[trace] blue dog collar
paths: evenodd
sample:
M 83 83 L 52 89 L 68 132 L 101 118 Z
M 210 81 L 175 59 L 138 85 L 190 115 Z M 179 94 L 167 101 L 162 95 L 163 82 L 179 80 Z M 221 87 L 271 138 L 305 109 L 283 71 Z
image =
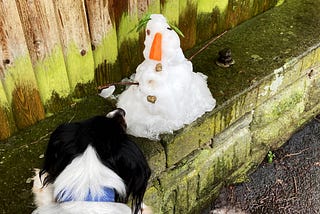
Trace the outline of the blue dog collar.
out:
M 103 194 L 100 196 L 92 197 L 90 189 L 87 195 L 84 199 L 83 201 L 102 202 L 115 202 L 115 190 L 112 188 L 104 187 L 103 190 Z M 65 190 L 64 190 L 60 192 L 57 197 L 57 201 L 61 203 L 66 202 L 72 201 L 76 201 L 72 196 L 69 191 Z

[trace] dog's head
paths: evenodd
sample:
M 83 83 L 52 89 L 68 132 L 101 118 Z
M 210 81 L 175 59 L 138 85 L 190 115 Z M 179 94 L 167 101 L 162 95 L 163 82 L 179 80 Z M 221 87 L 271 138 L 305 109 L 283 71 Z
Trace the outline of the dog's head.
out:
M 49 141 L 45 155 L 45 161 L 39 176 L 47 174 L 44 180 L 44 185 L 53 184 L 58 189 L 82 189 L 92 195 L 93 189 L 102 186 L 107 186 L 116 190 L 116 196 L 115 201 L 126 203 L 131 194 L 134 209 L 134 213 L 138 213 L 141 207 L 142 200 L 144 195 L 151 172 L 147 162 L 143 154 L 137 145 L 128 139 L 126 132 L 125 112 L 121 109 L 117 109 L 104 116 L 97 116 L 84 121 L 60 125 L 52 134 Z M 58 201 L 62 191 L 55 193 L 56 200 Z M 124 183 L 125 191 L 121 190 L 120 182 Z M 86 176 L 89 172 L 90 176 Z

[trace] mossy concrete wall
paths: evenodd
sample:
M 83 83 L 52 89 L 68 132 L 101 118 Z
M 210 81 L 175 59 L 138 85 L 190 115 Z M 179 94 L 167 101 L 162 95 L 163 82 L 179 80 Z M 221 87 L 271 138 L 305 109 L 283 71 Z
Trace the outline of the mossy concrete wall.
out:
M 160 141 L 152 141 L 141 138 L 133 138 L 144 152 L 152 169 L 152 175 L 145 198 L 145 203 L 153 207 L 154 213 L 197 213 L 218 194 L 220 188 L 227 183 L 241 182 L 246 179 L 247 173 L 261 163 L 268 151 L 279 147 L 296 130 L 315 115 L 320 114 L 320 24 L 320 3 L 312 0 L 291 0 L 238 26 L 210 45 L 202 52 L 195 55 L 204 44 L 186 53 L 187 57 L 194 56 L 192 60 L 195 72 L 201 72 L 208 75 L 208 85 L 217 102 L 216 108 L 188 126 L 169 135 L 162 135 Z M 54 116 L 44 119 L 37 124 L 11 137 L 0 144 L 0 191 L 4 197 L 0 197 L 0 213 L 30 213 L 34 206 L 31 192 L 33 168 L 40 167 L 43 160 L 43 154 L 51 132 L 62 122 L 81 120 L 97 114 L 104 114 L 114 108 L 116 104 L 95 96 L 72 104 L 62 112 Z M 219 68 L 215 62 L 219 50 L 230 46 L 236 64 L 229 68 Z
M 146 204 L 152 205 L 155 213 L 199 213 L 206 203 L 210 203 L 217 195 L 222 186 L 231 183 L 243 182 L 249 172 L 259 165 L 269 151 L 278 148 L 301 126 L 320 112 L 320 35 L 314 31 L 320 28 L 318 21 L 311 21 L 320 18 L 316 11 L 320 8 L 320 3 L 309 2 L 290 1 L 259 16 L 232 30 L 193 59 L 194 70 L 209 74 L 208 82 L 213 95 L 217 98 L 218 104 L 214 110 L 183 129 L 176 132 L 172 135 L 164 135 L 156 151 L 149 160 L 153 170 L 153 179 L 146 194 Z M 236 63 L 232 68 L 226 69 L 218 68 L 215 63 L 217 52 L 227 46 L 231 48 Z M 158 143 L 149 141 L 148 145 L 152 147 Z M 310 37 L 306 35 L 307 29 L 312 30 Z
M 279 147 L 300 127 L 307 121 L 320 112 L 320 44 L 308 50 L 300 56 L 290 61 L 263 79 L 257 84 L 234 97 L 205 116 L 187 127 L 181 132 L 173 136 L 166 136 L 161 140 L 164 147 L 163 155 L 154 160 L 155 164 L 151 161 L 155 177 L 146 194 L 146 203 L 152 205 L 156 213 L 199 213 L 204 204 L 209 203 L 218 193 L 220 187 L 224 184 L 244 181 L 249 170 L 259 165 L 269 151 Z

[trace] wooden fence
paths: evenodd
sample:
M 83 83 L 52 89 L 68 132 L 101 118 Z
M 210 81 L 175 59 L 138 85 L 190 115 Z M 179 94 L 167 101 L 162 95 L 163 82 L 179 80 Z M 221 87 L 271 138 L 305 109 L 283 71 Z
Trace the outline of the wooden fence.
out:
M 27 127 L 42 119 L 47 115 L 58 111 L 69 103 L 71 98 L 75 96 L 80 96 L 94 91 L 93 86 L 103 84 L 110 81 L 118 81 L 134 72 L 137 65 L 143 60 L 142 56 L 144 32 L 129 32 L 146 13 L 162 13 L 185 34 L 185 38 L 181 38 L 181 44 L 184 50 L 190 48 L 196 44 L 224 31 L 251 17 L 268 9 L 276 4 L 278 0 L 0 0 L 0 79 L 0 139 L 5 139 L 17 130 Z

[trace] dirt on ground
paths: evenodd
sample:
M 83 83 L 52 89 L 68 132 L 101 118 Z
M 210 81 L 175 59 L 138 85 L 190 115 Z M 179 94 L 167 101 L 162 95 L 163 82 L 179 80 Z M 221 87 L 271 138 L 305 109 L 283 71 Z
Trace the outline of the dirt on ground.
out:
M 289 141 L 276 151 L 271 152 L 275 155 L 272 161 L 267 157 L 255 172 L 250 175 L 247 182 L 237 185 L 228 186 L 223 188 L 218 198 L 212 204 L 207 213 L 213 214 L 216 213 L 246 213 L 289 214 L 293 213 L 310 214 L 315 214 L 320 213 L 320 114 L 317 117 L 292 136 Z

